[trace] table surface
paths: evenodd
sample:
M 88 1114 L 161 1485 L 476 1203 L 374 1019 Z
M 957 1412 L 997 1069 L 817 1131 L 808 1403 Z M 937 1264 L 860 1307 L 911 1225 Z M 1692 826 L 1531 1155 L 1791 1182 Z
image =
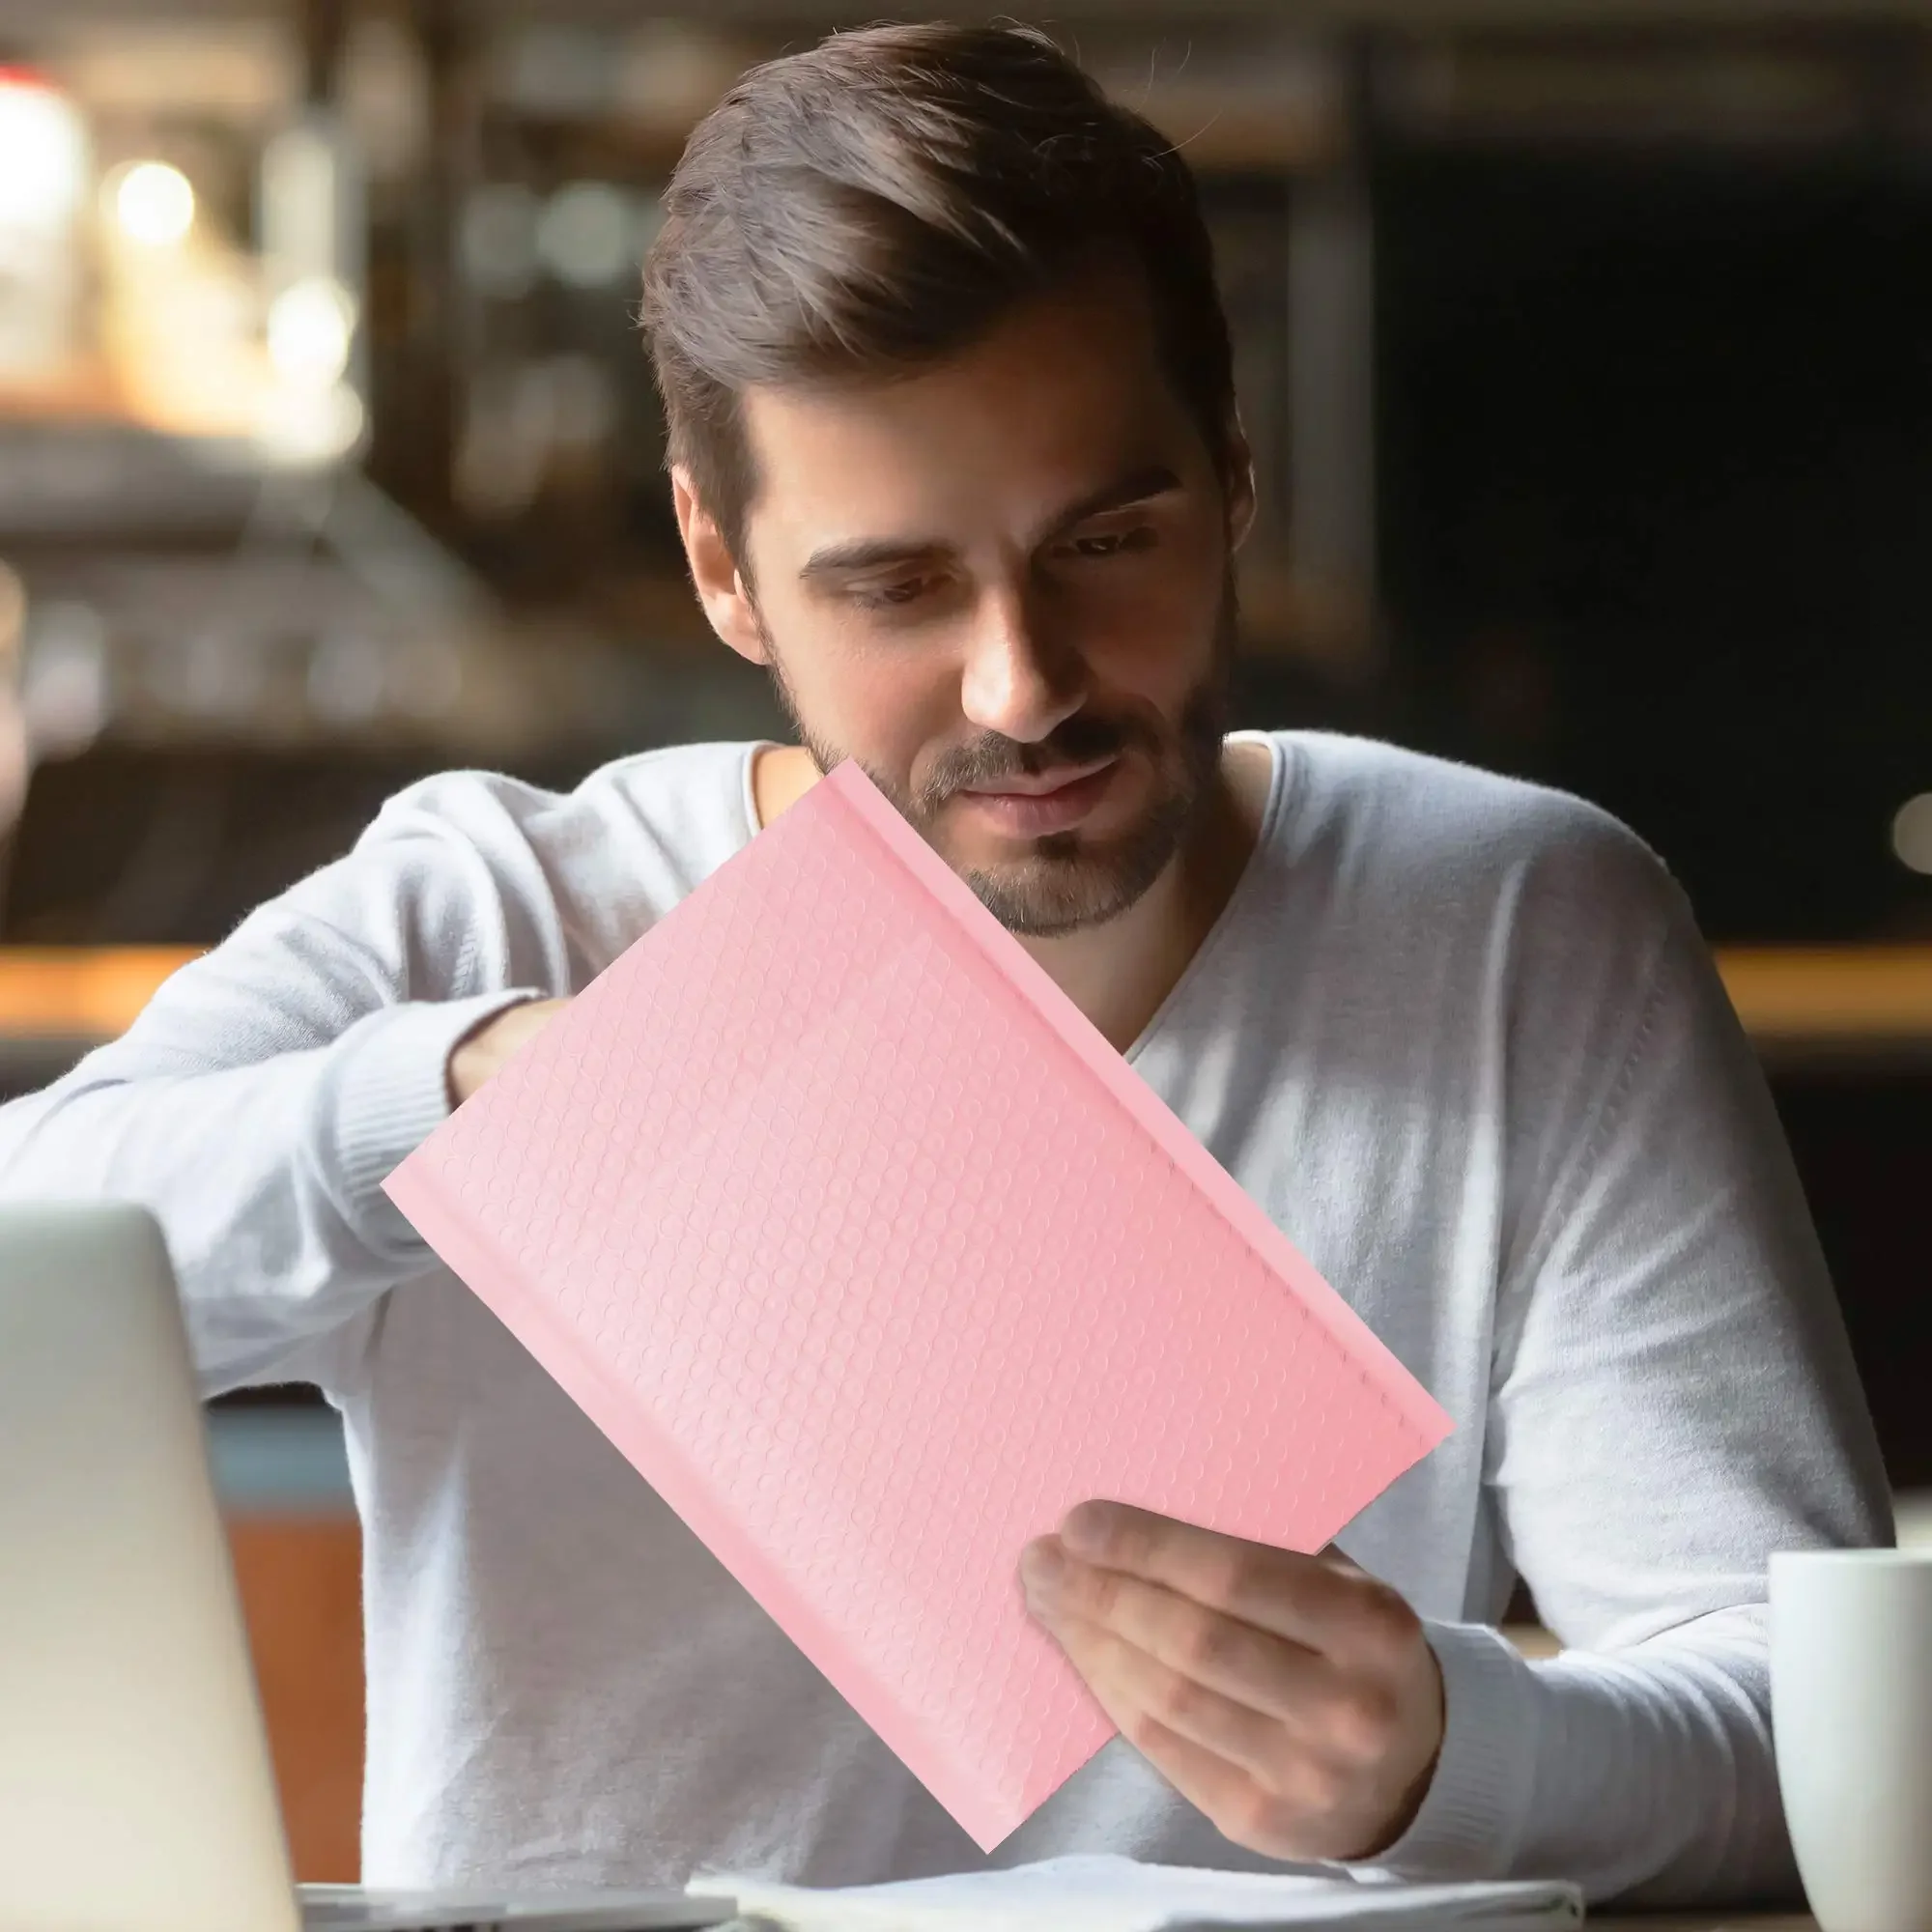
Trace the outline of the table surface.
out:
M 1806 1914 L 1738 1912 L 1727 1914 L 1627 1914 L 1605 1911 L 1588 1915 L 1588 1925 L 1627 1927 L 1627 1932 L 1818 1932 L 1816 1920 Z M 738 1919 L 720 1932 L 736 1932 L 736 1928 L 761 1922 Z
M 1816 1920 L 1807 1914 L 1741 1912 L 1726 1914 L 1624 1914 L 1608 1911 L 1589 1914 L 1590 1924 L 1613 1924 L 1643 1932 L 1725 1932 L 1725 1928 L 1738 1928 L 1738 1932 L 1818 1932 Z
M 1593 1926 L 1617 1926 L 1631 1932 L 1818 1932 L 1816 1920 L 1808 1915 L 1744 1912 L 1725 1914 L 1624 1914 L 1606 1911 L 1589 1914 L 1587 1923 Z M 737 1928 L 769 1922 L 735 1919 L 719 1932 L 737 1932 Z

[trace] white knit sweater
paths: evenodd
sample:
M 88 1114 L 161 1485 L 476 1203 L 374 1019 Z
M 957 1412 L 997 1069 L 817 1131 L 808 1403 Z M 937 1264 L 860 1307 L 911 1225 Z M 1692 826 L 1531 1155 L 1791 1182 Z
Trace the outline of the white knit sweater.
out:
M 1629 834 L 1576 801 L 1359 742 L 1284 733 L 1261 843 L 1221 921 L 1131 1055 L 1141 1073 L 1452 1413 L 1455 1435 L 1351 1524 L 1341 1545 L 1424 1614 L 1447 1682 L 1447 1744 L 1423 1812 L 1385 1862 L 1406 1875 L 1567 1874 L 1592 1891 L 1674 1901 L 1778 1891 L 1791 1884 L 1770 1745 L 1763 1598 L 1768 1551 L 1888 1534 L 1882 1475 L 1833 1297 L 1762 1081 L 1675 888 Z M 365 1538 L 369 1710 L 364 1875 L 377 1884 L 675 1882 L 700 1863 L 822 1884 L 974 1866 L 975 1848 L 672 1515 L 398 1217 L 379 1182 L 441 1118 L 450 1044 L 509 996 L 577 990 L 753 835 L 749 746 L 707 746 L 627 759 L 561 797 L 476 774 L 438 779 L 394 800 L 351 855 L 297 887 L 168 983 L 131 1031 L 47 1092 L 0 1110 L 0 1198 L 124 1196 L 152 1204 L 166 1226 L 207 1386 L 314 1378 L 344 1412 Z M 1085 1849 L 1252 1866 L 1117 1741 L 1000 1849 L 998 1862 Z M 1492 1628 L 1520 1571 L 1567 1654 L 1525 1663 Z

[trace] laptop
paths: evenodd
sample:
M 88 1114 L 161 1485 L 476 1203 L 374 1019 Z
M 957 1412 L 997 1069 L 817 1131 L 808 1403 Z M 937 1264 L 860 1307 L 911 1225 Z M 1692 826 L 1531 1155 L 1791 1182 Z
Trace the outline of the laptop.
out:
M 0 1932 L 433 1932 L 503 1927 L 522 1932 L 624 1932 L 720 1925 L 734 1917 L 731 1900 L 668 1891 L 531 1896 L 417 1893 L 295 1886 L 238 1597 L 208 1466 L 204 1428 L 172 1271 L 156 1222 L 135 1207 L 61 1207 L 0 1209 Z

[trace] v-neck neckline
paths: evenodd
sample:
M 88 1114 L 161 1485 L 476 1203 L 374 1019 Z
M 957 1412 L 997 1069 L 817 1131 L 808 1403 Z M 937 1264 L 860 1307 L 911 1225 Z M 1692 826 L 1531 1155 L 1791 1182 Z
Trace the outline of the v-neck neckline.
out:
M 1130 1065 L 1156 1040 L 1217 952 L 1224 950 L 1230 930 L 1237 923 L 1254 893 L 1253 882 L 1262 867 L 1264 853 L 1277 837 L 1292 794 L 1290 750 L 1279 738 L 1265 732 L 1246 730 L 1229 733 L 1229 742 L 1260 740 L 1270 753 L 1270 782 L 1254 842 L 1224 906 L 1151 1016 L 1122 1056 Z
M 1278 836 L 1293 793 L 1290 748 L 1277 736 L 1262 730 L 1241 730 L 1229 733 L 1227 742 L 1261 741 L 1270 753 L 1269 785 L 1254 844 L 1226 901 L 1208 930 L 1151 1017 L 1122 1056 L 1131 1065 L 1165 1028 L 1213 956 L 1226 944 L 1226 935 L 1241 917 L 1265 852 Z M 783 749 L 778 741 L 756 740 L 747 748 L 742 763 L 739 791 L 747 845 L 763 828 L 756 796 L 755 773 L 758 756 L 765 751 Z

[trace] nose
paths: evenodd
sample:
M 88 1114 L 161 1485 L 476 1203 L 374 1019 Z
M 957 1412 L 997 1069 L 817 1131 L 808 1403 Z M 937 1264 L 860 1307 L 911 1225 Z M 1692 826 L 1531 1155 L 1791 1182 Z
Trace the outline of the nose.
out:
M 1088 695 L 1085 667 L 1077 652 L 1050 640 L 1027 594 L 1017 589 L 988 596 L 977 614 L 962 671 L 961 700 L 964 713 L 974 724 L 1024 744 L 1041 741 L 1083 705 Z

